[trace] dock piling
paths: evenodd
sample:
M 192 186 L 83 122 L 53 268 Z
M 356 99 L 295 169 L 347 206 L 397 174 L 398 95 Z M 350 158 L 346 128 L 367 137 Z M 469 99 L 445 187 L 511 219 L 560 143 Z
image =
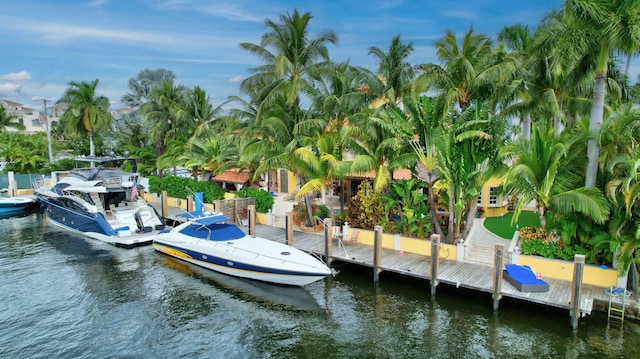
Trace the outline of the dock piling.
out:
M 493 296 L 492 294 L 493 302 L 493 307 L 494 311 L 497 311 L 499 306 L 499 301 L 501 297 L 502 271 L 504 259 L 503 257 L 504 251 L 503 245 L 495 245 L 494 265 L 493 288 Z
M 439 255 L 441 236 L 437 234 L 433 234 L 430 236 L 431 242 L 431 279 L 430 283 L 431 289 L 431 294 L 433 297 L 436 293 L 436 288 L 438 284 Z
M 585 256 L 577 253 L 574 257 L 574 272 L 572 285 L 570 309 L 571 323 L 573 329 L 576 330 L 578 327 L 578 320 L 580 316 L 581 291 L 582 287 L 582 281 L 585 262 Z
M 255 205 L 248 205 L 247 208 L 249 224 L 249 235 L 255 236 L 256 232 L 256 212 Z
M 292 212 L 288 212 L 286 213 L 285 224 L 285 233 L 286 241 L 287 245 L 292 246 L 293 246 L 293 216 Z
M 373 280 L 376 284 L 379 280 L 380 267 L 381 263 L 382 243 L 382 226 L 378 225 L 374 227 L 374 242 L 373 265 Z
M 333 222 L 330 218 L 326 218 L 324 221 L 324 230 L 325 250 L 325 254 L 327 265 L 329 266 L 331 265 L 332 247 L 332 230 Z
M 166 217 L 167 219 L 169 214 L 168 207 L 168 198 L 167 191 L 162 191 L 161 194 L 161 205 L 162 217 L 166 219 Z

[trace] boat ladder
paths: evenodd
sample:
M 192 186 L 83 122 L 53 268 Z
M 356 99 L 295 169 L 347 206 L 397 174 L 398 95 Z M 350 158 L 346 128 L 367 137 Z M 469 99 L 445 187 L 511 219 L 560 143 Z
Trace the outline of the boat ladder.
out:
M 624 288 L 620 288 L 611 286 L 611 287 L 605 289 L 605 293 L 609 296 L 608 305 L 608 320 L 612 319 L 616 319 L 623 323 L 624 321 L 625 313 L 628 300 L 631 294 L 630 292 Z

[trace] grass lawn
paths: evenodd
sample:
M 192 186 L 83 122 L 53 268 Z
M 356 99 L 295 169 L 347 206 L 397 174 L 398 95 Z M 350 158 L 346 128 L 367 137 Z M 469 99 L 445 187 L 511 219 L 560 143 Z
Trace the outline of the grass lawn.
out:
M 509 212 L 501 217 L 489 217 L 485 219 L 484 224 L 485 228 L 491 232 L 505 239 L 512 239 L 517 227 L 511 225 L 513 214 L 513 212 Z M 518 228 L 530 226 L 539 227 L 540 225 L 539 214 L 532 211 L 522 211 L 517 222 Z

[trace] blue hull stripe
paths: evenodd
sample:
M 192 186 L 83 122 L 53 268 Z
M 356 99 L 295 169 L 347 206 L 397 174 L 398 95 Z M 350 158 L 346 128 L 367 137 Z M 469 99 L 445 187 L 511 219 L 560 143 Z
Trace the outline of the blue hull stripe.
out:
M 252 265 L 248 263 L 238 262 L 232 262 L 227 259 L 217 257 L 207 254 L 185 249 L 181 247 L 171 245 L 161 241 L 155 240 L 154 243 L 185 253 L 193 259 L 197 261 L 204 262 L 213 265 L 225 267 L 236 270 L 242 270 L 260 273 L 276 274 L 280 275 L 301 276 L 317 277 L 318 276 L 325 276 L 327 275 L 322 273 L 304 272 L 280 270 L 272 268 Z M 175 257 L 177 258 L 185 260 L 185 258 Z

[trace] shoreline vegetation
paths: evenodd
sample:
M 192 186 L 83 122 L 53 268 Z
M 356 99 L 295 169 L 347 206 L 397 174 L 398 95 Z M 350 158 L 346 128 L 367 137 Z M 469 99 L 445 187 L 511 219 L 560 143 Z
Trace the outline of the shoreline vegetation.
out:
M 109 99 L 98 95 L 99 81 L 71 82 L 59 102 L 69 106 L 52 128 L 51 144 L 56 153 L 90 154 L 126 151 L 140 159 L 142 175 L 171 176 L 182 166 L 198 180 L 206 181 L 230 168 L 249 171 L 252 185 L 279 191 L 286 173 L 295 174 L 285 190 L 303 204 L 308 218 L 313 218 L 311 202 L 337 185 L 342 188 L 351 181 L 346 205 L 350 225 L 368 228 L 377 225 L 421 237 L 434 232 L 451 244 L 467 237 L 476 216 L 484 184 L 493 177 L 501 181 L 495 192 L 516 199 L 513 216 L 520 217 L 531 202 L 539 216 L 539 226 L 565 248 L 584 248 L 588 263 L 612 265 L 615 261 L 620 274 L 629 273 L 631 289 L 637 294 L 640 234 L 635 225 L 640 219 L 640 176 L 636 176 L 640 155 L 640 111 L 636 107 L 640 97 L 640 84 L 631 85 L 623 69 L 620 55 L 631 56 L 640 46 L 640 21 L 633 14 L 640 11 L 640 5 L 621 1 L 567 0 L 559 8 L 551 10 L 534 28 L 518 24 L 506 26 L 496 37 L 478 33 L 471 26 L 465 34 L 446 33 L 434 42 L 438 63 L 410 63 L 417 50 L 399 35 L 392 38 L 387 48 L 369 47 L 368 54 L 376 59 L 377 69 L 367 70 L 354 64 L 333 62 L 329 52 L 339 41 L 333 30 L 310 34 L 312 15 L 295 10 L 265 21 L 265 33 L 254 43 L 241 43 L 241 47 L 261 61 L 240 84 L 242 94 L 214 107 L 208 94 L 199 86 L 189 88 L 177 82 L 175 73 L 166 69 L 145 69 L 129 81 L 129 92 L 122 99 L 132 111 L 114 117 L 109 110 Z M 48 163 L 46 138 L 44 134 L 27 135 L 5 130 L 17 124 L 17 118 L 3 109 L 0 113 L 0 155 L 7 164 L 5 171 L 46 173 L 69 164 Z M 410 171 L 409 180 L 397 181 L 397 169 Z

